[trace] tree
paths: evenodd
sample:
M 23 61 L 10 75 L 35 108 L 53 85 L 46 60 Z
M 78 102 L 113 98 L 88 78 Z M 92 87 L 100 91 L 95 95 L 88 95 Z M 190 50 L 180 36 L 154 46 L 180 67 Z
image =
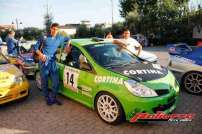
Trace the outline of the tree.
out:
M 103 26 L 103 25 L 100 24 L 96 24 L 95 26 L 90 29 L 91 33 L 91 36 L 96 37 L 98 37 L 103 38 L 105 35 L 105 30 Z
M 84 24 L 82 24 L 77 28 L 76 37 L 83 38 L 90 37 L 90 28 L 89 28 Z
M 26 27 L 28 28 L 24 28 L 22 32 L 21 32 L 24 38 L 24 39 L 29 40 L 36 40 L 37 39 L 42 35 L 43 31 L 43 30 L 33 27 Z
M 104 38 L 106 34 L 106 33 L 111 32 L 112 32 L 113 36 L 115 37 L 119 37 L 119 36 L 121 33 L 124 26 L 125 25 L 121 22 L 117 22 L 119 23 L 114 23 L 113 26 L 113 30 L 112 27 L 107 27 L 107 28 L 102 24 L 97 24 L 93 27 L 90 28 L 85 25 L 86 24 L 81 24 L 77 29 L 75 37 L 78 38 L 96 37 Z
M 137 9 L 137 5 L 136 0 L 122 0 L 118 1 L 120 2 L 120 8 L 121 6 L 120 14 L 122 17 L 126 17 L 129 13 L 130 12 L 134 10 L 136 7 Z
M 120 14 L 125 18 L 126 23 L 130 29 L 134 32 L 138 32 L 146 35 L 150 33 L 153 33 L 159 37 L 161 37 L 162 41 L 166 39 L 163 38 L 168 38 L 164 35 L 168 35 L 166 31 L 172 31 L 173 32 L 182 28 L 182 23 L 179 23 L 182 17 L 187 15 L 188 13 L 188 1 L 190 0 L 120 0 L 120 4 L 121 8 Z
M 124 27 L 124 23 L 120 22 L 118 22 L 114 24 L 113 25 L 112 33 L 114 37 L 120 37 L 120 36 L 122 33 L 122 31 Z

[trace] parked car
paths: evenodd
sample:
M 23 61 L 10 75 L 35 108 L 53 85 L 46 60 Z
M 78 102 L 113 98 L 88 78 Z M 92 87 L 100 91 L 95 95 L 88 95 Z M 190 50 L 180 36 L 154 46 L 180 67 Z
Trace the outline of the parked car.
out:
M 7 46 L 6 42 L 2 42 L 2 44 L 0 46 L 0 52 L 5 55 L 7 55 Z
M 35 62 L 33 58 L 33 54 L 31 53 L 25 53 L 27 54 L 13 55 L 7 55 L 6 57 L 11 64 L 16 65 L 16 67 L 17 67 L 27 76 L 35 76 L 35 74 L 38 68 L 38 64 L 36 63 Z
M 202 47 L 202 40 L 198 41 L 196 45 L 199 47 Z
M 72 39 L 71 43 L 72 47 L 71 52 L 67 55 L 61 47 L 56 53 L 57 60 L 57 64 L 59 68 L 60 89 L 59 91 L 61 94 L 81 103 L 90 108 L 95 109 L 99 117 L 104 121 L 111 124 L 117 124 L 125 119 L 132 122 L 132 118 L 138 113 L 142 112 L 155 113 L 158 111 L 169 113 L 175 109 L 179 95 L 179 86 L 173 74 L 165 68 L 157 64 L 143 62 L 138 58 L 124 49 L 121 49 L 116 45 L 106 41 L 96 41 L 89 39 Z M 40 73 L 36 72 L 36 80 L 38 88 L 41 88 L 40 77 Z M 50 79 L 49 86 L 52 83 Z
M 24 41 L 19 43 L 19 47 L 20 53 L 30 53 L 33 45 L 36 44 L 36 41 Z
M 12 64 L 16 65 L 26 76 L 35 76 L 36 71 L 38 67 L 37 68 L 38 64 L 36 63 L 35 63 L 32 52 L 31 49 L 32 51 L 32 45 L 36 42 L 34 41 L 25 41 L 27 42 L 23 42 L 16 45 L 17 48 L 16 49 L 18 50 L 18 54 L 16 55 L 8 54 L 10 55 L 6 54 L 8 53 L 2 52 L 3 55 L 7 57 L 8 61 Z M 3 47 L 5 50 L 7 51 L 7 46 L 5 46 Z M 6 47 L 6 49 L 5 49 L 5 47 Z
M 33 57 L 33 53 L 24 53 L 26 54 L 21 54 L 18 56 L 17 57 L 17 65 L 22 72 L 27 76 L 35 76 L 35 74 L 38 68 L 38 64 L 36 63 L 35 62 Z
M 185 91 L 189 92 L 189 93 L 197 95 L 202 94 L 202 47 L 190 47 L 188 44 L 184 43 L 179 43 L 177 44 L 170 44 L 168 45 L 168 49 L 170 56 L 169 69 L 171 70 L 179 73 L 181 78 L 181 85 L 182 89 L 185 89 Z
M 29 88 L 29 84 L 23 73 L 15 66 L 9 63 L 5 56 L 2 55 L 2 53 L 0 53 L 0 104 L 3 104 L 8 102 L 17 100 L 28 96 Z

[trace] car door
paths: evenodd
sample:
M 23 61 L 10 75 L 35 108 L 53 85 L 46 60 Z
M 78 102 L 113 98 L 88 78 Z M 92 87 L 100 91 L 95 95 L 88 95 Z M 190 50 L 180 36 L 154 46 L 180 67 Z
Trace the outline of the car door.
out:
M 89 62 L 80 50 L 80 49 L 74 46 L 72 46 L 71 51 L 68 55 L 63 52 L 61 55 L 61 60 L 59 64 L 60 72 L 60 82 L 62 86 L 62 88 L 61 90 L 63 94 L 86 105 L 90 107 L 92 107 L 93 101 L 92 95 L 93 91 L 96 87 L 96 85 L 94 81 L 95 73 L 95 72 L 92 67 L 89 63 Z M 87 60 L 86 61 L 85 63 L 87 67 L 81 65 L 83 65 L 84 64 L 79 61 L 83 59 Z
M 190 46 L 189 48 L 186 44 L 182 44 L 180 45 L 175 47 L 176 50 L 178 54 L 174 55 L 171 55 L 171 61 L 173 61 L 169 64 L 178 72 L 186 72 L 187 69 L 188 71 L 190 67 L 189 66 L 191 63 L 192 65 L 192 60 L 191 60 L 188 58 L 189 56 L 192 52 Z

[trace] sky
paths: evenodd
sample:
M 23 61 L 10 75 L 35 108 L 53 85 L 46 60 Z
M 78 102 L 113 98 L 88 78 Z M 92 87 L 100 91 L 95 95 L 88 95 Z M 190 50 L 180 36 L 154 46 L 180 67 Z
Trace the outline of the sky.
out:
M 99 23 L 111 23 L 112 14 L 111 13 L 112 8 L 111 4 L 111 0 L 0 0 L 0 25 L 3 24 L 11 24 L 12 22 L 16 23 L 17 18 L 18 22 L 22 22 L 22 24 L 18 26 L 22 28 L 27 27 L 34 27 L 43 28 L 44 26 L 44 21 L 43 17 L 46 12 L 47 2 L 49 6 L 49 11 L 53 14 L 54 20 L 52 21 L 57 22 L 61 25 L 63 25 L 69 23 L 78 23 L 82 20 L 90 20 L 92 24 Z M 123 21 L 123 18 L 121 18 L 119 10 L 120 10 L 119 0 L 112 0 L 113 4 L 114 22 Z M 202 0 L 190 0 L 191 6 L 195 6 L 199 3 L 200 3 L 202 7 Z
M 53 14 L 54 20 L 52 21 L 57 22 L 61 25 L 63 25 L 69 23 L 78 23 L 82 20 L 90 20 L 92 24 L 99 23 L 111 23 L 112 17 L 112 15 L 111 10 L 112 12 L 111 0 L 0 0 L 0 24 L 10 24 L 13 22 L 17 23 L 16 22 L 16 18 L 18 21 L 23 23 L 18 27 L 30 27 L 30 26 L 42 28 L 44 27 L 43 22 L 44 24 L 44 20 L 43 17 L 46 12 L 47 2 L 49 6 L 49 11 Z M 119 4 L 119 0 L 113 0 L 113 4 L 114 22 L 123 21 L 123 17 L 122 19 L 119 12 L 120 7 Z

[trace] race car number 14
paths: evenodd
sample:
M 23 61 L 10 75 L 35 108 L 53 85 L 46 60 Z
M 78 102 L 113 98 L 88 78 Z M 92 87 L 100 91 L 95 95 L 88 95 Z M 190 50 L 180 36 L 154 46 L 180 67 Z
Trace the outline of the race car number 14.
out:
M 79 70 L 69 67 L 65 67 L 64 71 L 63 80 L 64 87 L 70 88 L 72 90 L 76 92 L 78 92 L 78 90 L 77 86 L 78 84 L 77 85 L 79 75 Z

